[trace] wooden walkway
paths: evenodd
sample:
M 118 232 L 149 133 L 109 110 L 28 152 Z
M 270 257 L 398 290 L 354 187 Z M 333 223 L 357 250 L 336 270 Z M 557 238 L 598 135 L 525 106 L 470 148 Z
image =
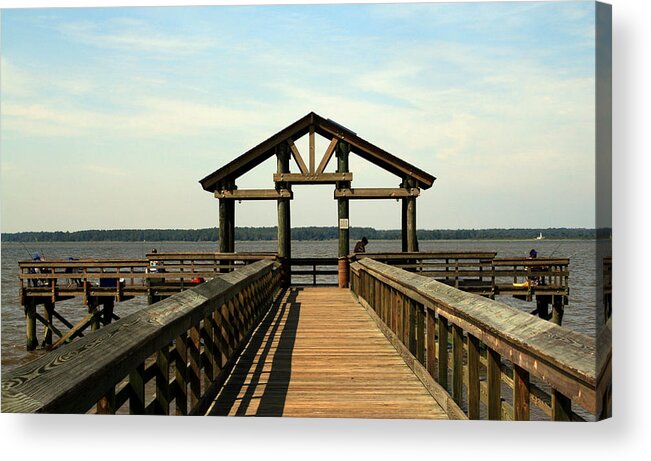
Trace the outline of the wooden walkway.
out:
M 303 288 L 293 287 L 285 291 L 255 332 L 220 393 L 209 410 L 210 415 L 315 417 L 447 419 L 447 415 L 405 363 L 365 310 L 352 296 L 349 290 L 336 288 Z

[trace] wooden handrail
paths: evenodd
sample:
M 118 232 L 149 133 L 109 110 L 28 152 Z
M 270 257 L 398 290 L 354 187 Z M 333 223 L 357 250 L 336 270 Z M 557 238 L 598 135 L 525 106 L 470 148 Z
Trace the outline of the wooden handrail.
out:
M 211 281 L 160 301 L 3 375 L 2 386 L 2 412 L 53 413 L 85 413 L 97 403 L 99 412 L 115 412 L 118 406 L 129 401 L 130 413 L 151 413 L 168 414 L 172 400 L 178 414 L 199 413 L 216 393 L 227 370 L 268 307 L 279 285 L 278 262 L 258 261 L 235 271 L 216 277 Z M 156 378 L 156 393 L 150 402 L 145 401 L 145 385 L 147 381 Z M 170 365 L 173 361 L 176 365 L 176 376 L 170 381 Z
M 501 357 L 512 363 L 514 371 L 513 377 L 514 399 L 512 409 L 513 419 L 528 419 L 531 387 L 530 376 L 551 387 L 552 419 L 573 419 L 570 402 L 574 402 L 598 417 L 603 414 L 602 404 L 606 390 L 610 388 L 610 352 L 599 350 L 600 362 L 597 370 L 597 347 L 595 339 L 545 321 L 493 300 L 464 292 L 426 277 L 366 258 L 351 265 L 351 288 L 361 301 L 370 307 L 393 335 L 399 340 L 418 363 L 425 367 L 441 386 L 447 390 L 448 371 L 452 374 L 452 397 L 461 405 L 461 390 L 465 367 L 468 378 L 469 417 L 478 417 L 479 389 L 484 388 L 491 419 L 501 419 L 503 402 L 499 394 L 499 386 L 491 376 L 491 370 L 496 370 L 501 379 Z M 489 378 L 480 385 L 477 371 L 480 361 L 475 359 L 479 348 L 485 351 L 484 358 Z M 452 351 L 448 352 L 447 334 L 453 338 Z M 423 323 L 427 323 L 427 333 L 419 333 Z M 423 348 L 427 351 L 428 361 L 424 357 Z

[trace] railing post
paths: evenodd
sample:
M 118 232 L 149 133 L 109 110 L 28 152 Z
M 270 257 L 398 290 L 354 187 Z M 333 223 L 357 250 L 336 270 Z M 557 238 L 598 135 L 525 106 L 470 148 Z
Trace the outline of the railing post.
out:
M 436 335 L 435 330 L 436 326 L 435 319 L 435 312 L 429 309 L 426 309 L 427 320 L 426 335 L 427 338 L 426 341 L 427 354 L 426 365 L 429 373 L 433 378 L 435 375 L 436 347 Z
M 462 400 L 463 378 L 463 356 L 464 352 L 463 331 L 459 326 L 453 324 L 452 328 L 453 344 L 453 389 L 452 396 L 456 403 L 460 405 Z
M 425 324 L 426 320 L 425 315 L 425 309 L 423 305 L 419 304 L 415 304 L 416 323 L 416 331 L 416 357 L 419 362 L 424 365 L 425 363 Z
M 487 350 L 487 370 L 488 402 L 488 420 L 501 420 L 501 357 L 497 352 L 489 348 Z
M 514 420 L 529 420 L 530 414 L 530 389 L 529 372 L 515 364 L 513 365 L 513 402 Z
M 408 341 L 409 350 L 412 355 L 416 355 L 416 339 L 417 341 L 416 334 L 417 336 L 416 327 L 416 316 L 417 318 L 416 307 L 414 301 L 408 298 L 406 304 L 408 305 L 409 321 L 409 332 Z
M 190 339 L 188 343 L 189 349 L 190 364 L 189 373 L 190 397 L 190 407 L 191 409 L 195 408 L 199 401 L 201 396 L 201 366 L 200 343 L 200 333 L 198 325 L 194 325 L 190 331 Z
M 144 363 L 137 366 L 129 375 L 130 398 L 129 399 L 129 414 L 137 414 L 141 415 L 144 414 L 145 402 L 144 367 Z
M 572 412 L 571 407 L 571 400 L 556 390 L 552 388 L 551 393 L 551 398 L 552 420 L 557 421 L 570 421 Z
M 475 420 L 480 418 L 480 362 L 480 343 L 479 339 L 469 333 L 467 336 L 468 340 L 468 415 L 469 419 Z
M 438 349 L 439 353 L 438 362 L 438 383 L 446 390 L 448 386 L 448 323 L 447 319 L 439 314 L 437 324 L 438 322 Z
M 169 345 L 166 344 L 157 354 L 156 363 L 156 414 L 169 415 L 169 404 L 170 400 L 169 389 Z
M 176 382 L 175 395 L 175 399 L 176 415 L 188 415 L 187 402 L 187 337 L 187 333 L 183 332 L 175 340 L 176 357 L 175 364 L 175 378 Z

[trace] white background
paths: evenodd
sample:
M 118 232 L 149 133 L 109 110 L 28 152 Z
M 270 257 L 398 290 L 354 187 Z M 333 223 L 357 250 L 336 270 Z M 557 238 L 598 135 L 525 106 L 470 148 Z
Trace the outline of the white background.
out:
M 389 459 L 406 460 L 419 455 L 434 459 L 443 456 L 484 459 L 519 458 L 529 460 L 546 459 L 627 459 L 649 453 L 651 433 L 647 429 L 651 392 L 647 343 L 650 305 L 647 291 L 649 272 L 648 217 L 649 179 L 649 81 L 650 32 L 648 2 L 641 0 L 612 0 L 613 11 L 613 202 L 615 271 L 614 398 L 614 419 L 596 424 L 453 422 L 345 420 L 137 417 L 98 417 L 63 415 L 0 415 L 0 452 L 3 459 L 116 459 L 187 458 L 202 459 L 249 459 L 255 456 L 264 459 Z M 183 4 L 174 1 L 106 2 L 0 1 L 2 7 L 157 5 Z M 194 5 L 238 2 L 192 1 Z M 253 3 L 305 3 L 301 2 L 258 2 Z

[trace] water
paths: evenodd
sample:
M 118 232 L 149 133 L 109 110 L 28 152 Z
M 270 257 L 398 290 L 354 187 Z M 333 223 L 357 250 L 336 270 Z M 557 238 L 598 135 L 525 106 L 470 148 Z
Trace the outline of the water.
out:
M 49 259 L 65 258 L 70 256 L 78 258 L 142 258 L 154 247 L 161 251 L 211 252 L 216 250 L 216 242 L 157 242 L 153 243 L 131 242 L 60 242 L 28 244 L 2 242 L 1 259 L 1 357 L 2 373 L 46 353 L 40 350 L 29 352 L 25 351 L 25 323 L 23 310 L 19 303 L 18 261 L 31 258 L 29 253 L 39 252 Z M 527 256 L 531 248 L 535 248 L 541 257 L 570 257 L 570 298 L 563 320 L 564 327 L 594 337 L 596 321 L 601 321 L 600 309 L 596 309 L 599 289 L 595 274 L 597 247 L 595 240 L 489 241 L 419 241 L 420 250 L 428 252 L 467 251 L 496 251 L 499 257 L 520 257 Z M 292 241 L 292 257 L 337 257 L 338 241 Z M 79 298 L 58 303 L 56 309 L 74 324 L 87 313 Z M 238 241 L 235 249 L 239 252 L 275 252 L 278 247 L 276 241 Z M 396 252 L 401 250 L 401 242 L 397 240 L 385 241 L 371 241 L 367 247 L 368 252 Z M 146 299 L 141 297 L 116 305 L 116 312 L 121 318 L 145 306 Z M 498 300 L 528 312 L 535 308 L 534 303 L 527 303 L 508 297 L 497 297 Z M 40 341 L 42 334 L 42 326 L 37 325 L 37 334 Z

